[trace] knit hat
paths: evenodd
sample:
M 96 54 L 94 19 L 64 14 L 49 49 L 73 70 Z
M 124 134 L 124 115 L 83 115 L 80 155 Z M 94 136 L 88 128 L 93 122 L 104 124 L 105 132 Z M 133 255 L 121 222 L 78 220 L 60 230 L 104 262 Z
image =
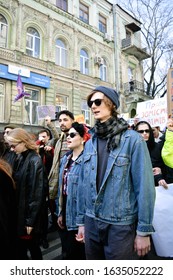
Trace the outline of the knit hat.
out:
M 94 91 L 94 92 L 99 91 L 97 92 L 101 92 L 111 100 L 116 107 L 117 108 L 118 108 L 120 104 L 119 99 L 119 95 L 114 89 L 102 86 L 99 86 L 95 88 Z

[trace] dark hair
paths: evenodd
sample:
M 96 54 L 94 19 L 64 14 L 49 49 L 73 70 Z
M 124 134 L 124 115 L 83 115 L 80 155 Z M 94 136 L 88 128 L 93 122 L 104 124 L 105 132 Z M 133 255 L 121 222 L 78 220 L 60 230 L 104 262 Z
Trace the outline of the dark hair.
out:
M 71 127 L 75 129 L 79 134 L 82 138 L 83 137 L 85 133 L 85 130 L 84 125 L 77 122 L 73 122 Z
M 0 159 L 2 157 L 6 149 L 6 145 L 5 144 L 3 132 L 0 132 Z
M 64 110 L 60 111 L 57 115 L 57 119 L 59 119 L 60 115 L 64 114 L 68 116 L 73 120 L 75 119 L 73 113 L 67 110 Z
M 135 126 L 135 130 L 138 131 L 138 129 L 139 125 L 146 124 L 148 126 L 149 130 L 149 137 L 148 141 L 146 141 L 148 148 L 149 152 L 153 149 L 155 145 L 155 141 L 153 131 L 151 125 L 146 121 L 139 121 Z
M 51 140 L 52 136 L 51 138 L 51 133 L 49 129 L 45 128 L 41 129 L 40 131 L 38 131 L 37 135 L 40 136 L 38 135 L 44 132 L 46 132 L 46 133 L 50 138 Z

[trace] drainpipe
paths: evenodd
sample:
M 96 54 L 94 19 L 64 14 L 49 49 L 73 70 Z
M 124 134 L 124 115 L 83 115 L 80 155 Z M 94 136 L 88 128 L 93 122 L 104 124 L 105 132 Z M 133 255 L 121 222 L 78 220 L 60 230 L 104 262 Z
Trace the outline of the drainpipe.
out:
M 114 48 L 115 64 L 115 77 L 116 89 L 119 94 L 120 92 L 120 87 L 119 70 L 119 58 L 118 41 L 118 31 L 117 22 L 116 1 L 114 1 L 113 8 L 113 25 L 114 41 Z M 122 107 L 121 96 L 120 99 L 120 112 L 122 112 Z

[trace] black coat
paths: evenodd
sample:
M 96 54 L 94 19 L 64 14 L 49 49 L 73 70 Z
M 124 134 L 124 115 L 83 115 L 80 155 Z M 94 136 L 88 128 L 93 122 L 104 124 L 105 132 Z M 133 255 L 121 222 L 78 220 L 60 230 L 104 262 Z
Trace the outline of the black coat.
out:
M 155 184 L 157 186 L 158 186 L 158 182 L 162 179 L 166 179 L 165 176 L 165 165 L 162 159 L 161 153 L 162 147 L 162 145 L 158 143 L 155 142 L 151 149 L 149 151 L 151 159 L 153 169 L 154 167 L 158 167 L 160 168 L 162 173 L 154 176 Z
M 15 169 L 14 178 L 16 183 L 17 201 L 17 232 L 18 236 L 26 236 L 26 226 L 34 227 L 33 228 L 32 234 L 41 234 L 42 231 L 43 215 L 45 204 L 46 198 L 45 200 L 46 194 L 47 178 L 42 160 L 40 156 L 36 152 L 31 150 L 26 150 L 28 151 L 23 152 L 20 157 L 17 166 Z
M 16 207 L 15 192 L 11 178 L 5 173 L 1 170 L 0 171 L 0 260 L 5 259 L 3 260 L 11 259 L 15 259 L 15 248 L 16 228 Z

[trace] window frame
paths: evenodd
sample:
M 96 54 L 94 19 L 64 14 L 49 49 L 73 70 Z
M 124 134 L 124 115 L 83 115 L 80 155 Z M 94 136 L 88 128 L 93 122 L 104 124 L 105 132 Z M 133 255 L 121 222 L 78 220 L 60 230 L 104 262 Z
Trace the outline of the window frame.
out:
M 27 28 L 26 35 L 26 53 L 27 55 L 32 57 L 39 58 L 41 57 L 41 39 L 40 34 L 36 28 L 30 26 L 30 27 Z M 34 34 L 29 33 L 28 30 L 29 29 L 31 29 L 39 35 L 40 36 L 38 36 Z M 28 41 L 32 46 L 27 46 Z M 39 44 L 39 46 L 37 46 L 37 44 L 36 40 L 38 40 Z M 37 55 L 37 48 L 39 52 Z M 30 41 L 32 42 L 29 42 Z M 30 52 L 32 53 L 29 53 Z
M 89 24 L 89 7 L 81 2 L 79 2 L 79 19 L 86 23 L 87 24 Z
M 57 7 L 65 11 L 66 13 L 68 9 L 68 1 L 66 0 L 56 0 L 56 7 Z
M 107 64 L 105 59 L 103 58 L 102 57 L 103 61 L 103 63 L 104 64 L 100 65 L 100 78 L 101 80 L 106 82 L 107 80 L 107 75 L 108 77 L 107 72 Z
M 106 32 L 107 34 L 107 18 L 103 16 L 103 15 L 99 13 L 99 31 L 105 34 Z
M 86 124 L 91 125 L 91 111 L 87 104 L 87 100 L 83 99 L 82 98 L 81 105 L 81 112 L 84 116 L 84 117 Z
M 88 53 L 85 49 L 81 49 L 80 51 L 80 72 L 85 75 L 89 75 L 89 57 Z M 87 55 L 85 57 L 82 53 L 81 55 L 81 52 L 83 52 Z
M 0 42 L 0 47 L 3 48 L 7 48 L 8 38 L 8 22 L 4 15 L 2 14 L 0 14 L 0 15 L 5 22 L 1 21 L 0 22 L 0 39 L 3 38 L 1 39 L 5 41 L 5 43 L 1 42 L 3 43 Z M 1 35 L 3 31 L 4 32 L 3 30 L 2 32 L 3 27 L 5 27 L 5 34 L 6 32 L 4 39 Z M 3 45 L 4 43 L 4 47 Z
M 24 123 L 28 125 L 38 126 L 39 125 L 39 121 L 38 119 L 36 107 L 39 106 L 40 102 L 40 98 L 41 92 L 38 88 L 32 88 L 28 86 L 25 86 L 25 92 L 30 93 L 34 91 L 38 93 L 37 94 L 38 99 L 36 100 L 30 98 L 32 97 L 24 97 Z M 34 112 L 36 117 L 36 121 L 34 123 L 33 120 L 33 112 Z M 26 107 L 29 103 L 29 113 L 26 108 Z M 33 104 L 35 103 L 35 108 L 33 108 Z
M 4 122 L 5 116 L 5 83 L 4 83 L 0 81 L 0 89 L 2 84 L 2 93 L 0 90 L 0 121 Z
M 65 42 L 61 39 L 58 38 L 56 41 L 55 48 L 55 64 L 63 67 L 67 67 L 67 48 Z M 57 44 L 58 40 L 59 41 L 64 45 L 64 47 Z

